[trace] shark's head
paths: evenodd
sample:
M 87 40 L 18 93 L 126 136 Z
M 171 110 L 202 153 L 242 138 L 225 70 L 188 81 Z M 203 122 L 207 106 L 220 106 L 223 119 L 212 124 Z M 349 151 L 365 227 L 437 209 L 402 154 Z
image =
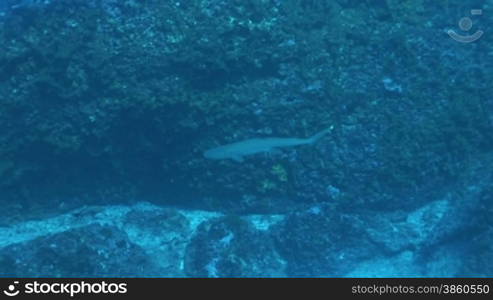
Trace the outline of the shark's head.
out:
M 244 161 L 242 153 L 237 151 L 232 151 L 231 146 L 223 146 L 215 148 L 205 151 L 203 154 L 205 158 L 215 160 L 231 159 L 237 162 L 242 162 Z
M 226 157 L 225 153 L 219 148 L 214 148 L 208 150 L 203 153 L 204 157 L 208 159 L 216 160 L 225 159 Z

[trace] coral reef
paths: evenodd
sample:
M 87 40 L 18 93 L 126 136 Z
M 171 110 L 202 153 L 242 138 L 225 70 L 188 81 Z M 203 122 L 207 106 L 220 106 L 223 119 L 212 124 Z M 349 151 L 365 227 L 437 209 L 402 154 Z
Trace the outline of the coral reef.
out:
M 53 0 L 42 5 L 28 2 L 0 16 L 0 129 L 0 205 L 13 213 L 0 223 L 21 222 L 20 218 L 41 217 L 89 204 L 127 204 L 139 199 L 166 205 L 217 211 L 230 215 L 258 213 L 289 215 L 279 236 L 269 237 L 269 248 L 277 243 L 300 252 L 278 251 L 290 264 L 285 270 L 275 251 L 270 252 L 266 265 L 282 269 L 281 274 L 311 275 L 320 259 L 312 257 L 321 249 L 332 250 L 323 263 L 332 264 L 340 254 L 354 262 L 366 259 L 365 253 L 345 253 L 358 242 L 336 235 L 327 240 L 311 229 L 318 227 L 352 228 L 351 222 L 338 220 L 333 214 L 295 215 L 321 206 L 339 212 L 380 211 L 398 219 L 434 201 L 446 200 L 454 210 L 447 219 L 465 220 L 478 204 L 491 208 L 486 196 L 492 168 L 493 138 L 492 35 L 486 35 L 476 43 L 464 45 L 449 39 L 444 30 L 465 6 L 448 0 L 444 6 L 433 0 L 407 1 L 315 1 L 297 0 L 275 1 L 208 0 L 172 1 Z M 219 243 L 226 234 L 251 236 L 251 241 L 235 240 L 222 249 L 211 246 L 205 254 L 187 250 L 191 262 L 185 271 L 191 276 L 206 276 L 217 272 L 231 276 L 257 276 L 256 270 L 243 270 L 242 264 L 255 260 L 240 248 L 264 249 L 256 242 L 263 237 L 244 224 L 227 219 L 202 225 L 191 245 L 201 245 L 208 237 Z M 253 156 L 243 162 L 205 160 L 202 151 L 216 146 L 256 137 L 281 136 L 308 136 L 332 124 L 334 131 L 312 146 L 286 149 L 279 153 Z M 375 234 L 367 245 L 382 244 L 390 252 L 416 246 L 400 241 L 393 249 L 382 239 L 393 240 Z M 428 240 L 429 247 L 449 234 L 443 222 Z M 491 230 L 485 227 L 492 214 L 476 223 L 485 239 L 491 240 Z M 214 270 L 209 264 L 215 255 L 231 255 L 228 259 L 218 260 Z M 340 275 L 351 270 L 338 268 L 316 271 Z M 477 238 L 472 247 L 487 249 Z M 282 232 L 293 229 L 291 237 L 283 237 Z M 399 224 L 410 235 L 409 225 Z M 464 216 L 456 212 L 466 206 Z M 458 225 L 447 229 L 460 232 Z M 464 199 L 475 199 L 468 206 Z

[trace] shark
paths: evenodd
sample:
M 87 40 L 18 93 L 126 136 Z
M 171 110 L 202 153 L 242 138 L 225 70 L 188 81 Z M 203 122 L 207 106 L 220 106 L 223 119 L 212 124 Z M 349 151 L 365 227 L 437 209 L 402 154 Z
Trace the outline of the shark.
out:
M 245 156 L 247 156 L 265 152 L 275 153 L 280 151 L 279 148 L 313 144 L 323 137 L 333 129 L 333 126 L 330 127 L 319 132 L 308 138 L 283 138 L 277 137 L 255 138 L 224 145 L 207 150 L 203 154 L 205 158 L 213 160 L 219 160 L 230 159 L 239 162 L 243 162 Z

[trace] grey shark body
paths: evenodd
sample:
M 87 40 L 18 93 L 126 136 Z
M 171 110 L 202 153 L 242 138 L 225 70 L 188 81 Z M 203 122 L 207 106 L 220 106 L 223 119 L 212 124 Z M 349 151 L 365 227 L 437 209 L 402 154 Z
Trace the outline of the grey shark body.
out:
M 280 138 L 276 137 L 247 139 L 247 140 L 225 145 L 210 149 L 204 152 L 204 157 L 210 159 L 216 160 L 231 159 L 238 162 L 242 162 L 245 156 L 251 155 L 264 152 L 277 152 L 279 148 L 296 146 L 300 145 L 313 144 L 326 134 L 332 130 L 332 126 L 316 134 L 309 138 Z

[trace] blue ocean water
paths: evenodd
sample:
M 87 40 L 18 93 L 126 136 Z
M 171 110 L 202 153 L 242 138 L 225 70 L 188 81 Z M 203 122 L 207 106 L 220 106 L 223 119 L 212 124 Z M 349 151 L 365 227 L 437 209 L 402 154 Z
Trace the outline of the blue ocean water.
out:
M 490 1 L 383 0 L 379 1 L 241 0 L 0 0 L 0 205 L 0 277 L 493 277 L 493 7 Z

